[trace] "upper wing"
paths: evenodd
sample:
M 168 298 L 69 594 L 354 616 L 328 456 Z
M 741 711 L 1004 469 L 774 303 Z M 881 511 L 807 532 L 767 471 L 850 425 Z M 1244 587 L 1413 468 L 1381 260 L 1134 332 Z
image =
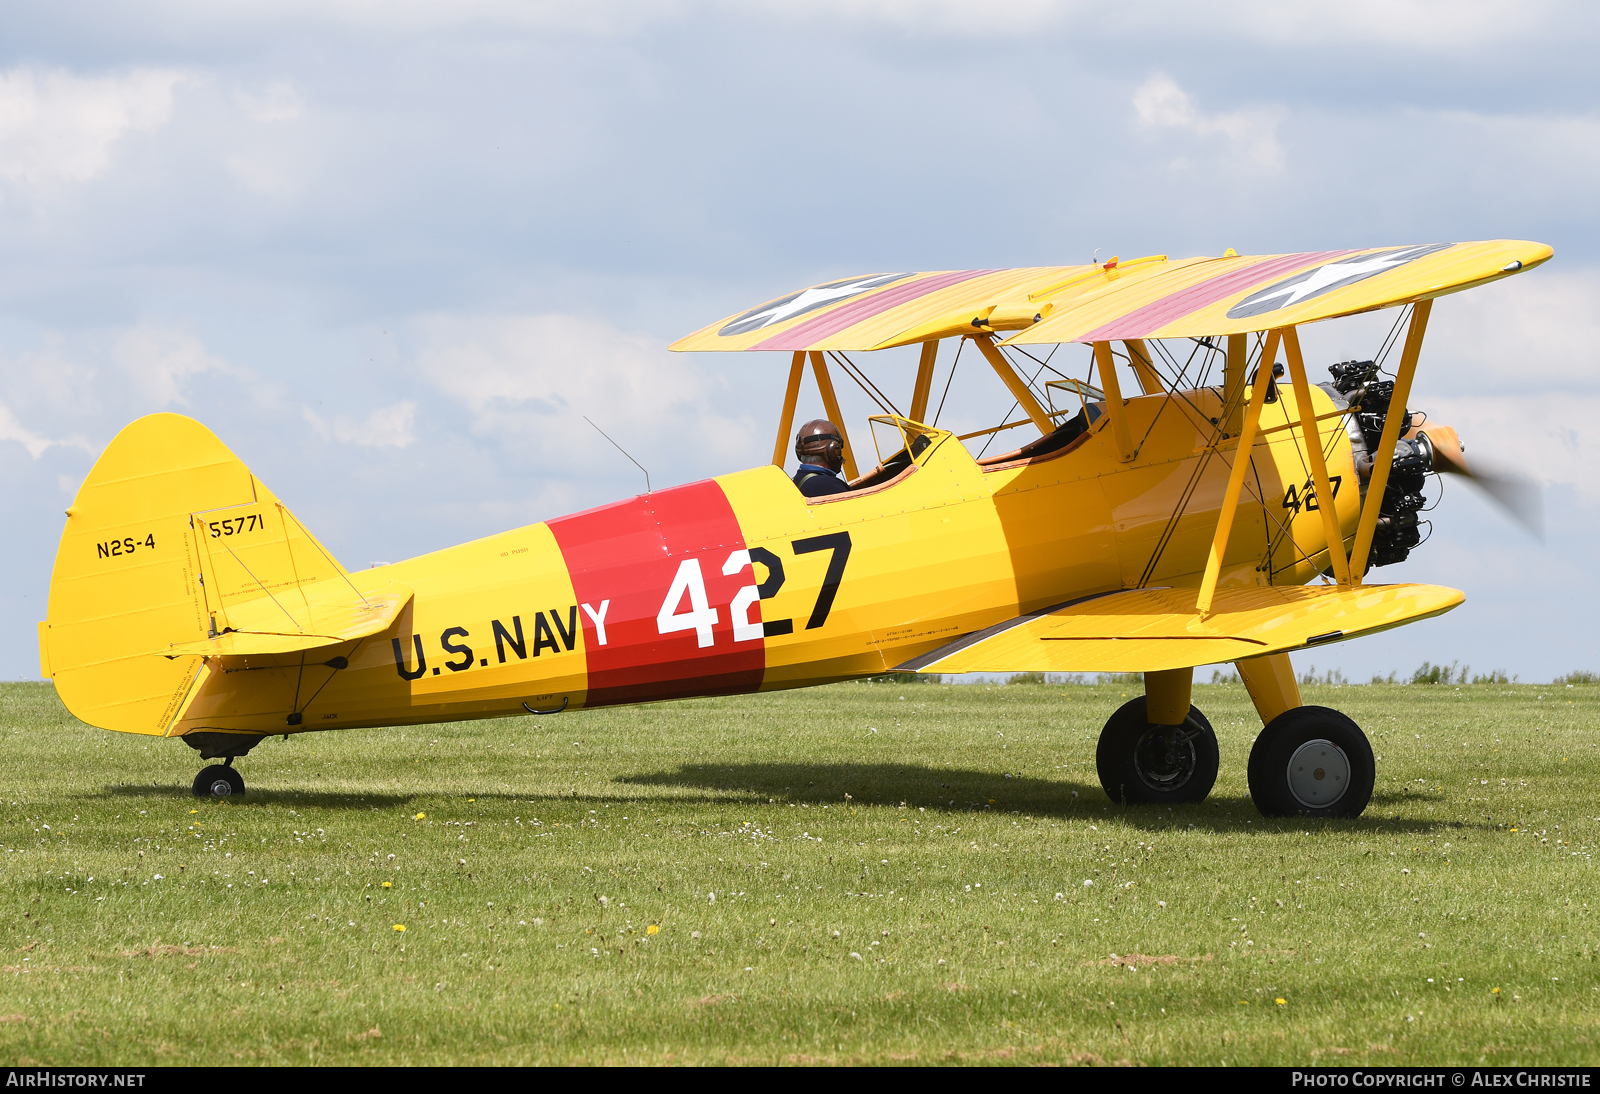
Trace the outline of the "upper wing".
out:
M 726 318 L 672 344 L 673 351 L 822 350 L 865 351 L 983 331 L 1017 331 L 1010 343 L 1050 343 L 1231 334 L 1303 323 L 1447 294 L 1531 268 L 1551 257 L 1552 249 L 1542 243 L 1499 241 L 1329 251 L 1282 255 L 1179 259 L 1155 256 L 1109 265 L 871 274 L 812 286 Z
M 1098 268 L 1087 266 L 876 274 L 830 282 L 796 292 L 728 317 L 672 344 L 672 351 L 825 350 L 864 351 L 982 330 L 1013 330 L 1034 322 L 1042 307 L 1028 298 L 1040 289 Z
M 1011 343 L 1054 343 L 1239 334 L 1299 324 L 1446 295 L 1526 270 L 1552 257 L 1551 247 L 1528 241 L 1501 240 L 1260 256 L 1237 256 L 1179 264 L 1153 265 L 1125 272 L 1115 269 L 1079 281 L 1049 298 L 1055 305 L 1050 314 L 1007 340 Z
M 1124 672 L 1169 670 L 1237 660 L 1345 640 L 1442 613 L 1465 601 L 1458 590 L 1430 585 L 1406 584 L 1381 586 L 1254 587 L 1216 590 L 1212 612 L 1202 620 L 1195 614 L 1195 589 L 1140 589 L 1104 594 L 1014 619 L 966 637 L 897 667 L 899 671 L 958 673 L 984 671 Z

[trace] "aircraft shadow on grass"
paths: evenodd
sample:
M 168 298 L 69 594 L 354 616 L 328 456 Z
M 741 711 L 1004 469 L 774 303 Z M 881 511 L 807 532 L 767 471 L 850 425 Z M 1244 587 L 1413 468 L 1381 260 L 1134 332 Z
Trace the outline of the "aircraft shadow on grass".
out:
M 682 765 L 677 770 L 617 777 L 616 782 L 629 785 L 685 787 L 787 803 L 916 807 L 947 812 L 993 811 L 1054 818 L 1107 819 L 1114 815 L 1123 822 L 1150 830 L 1168 830 L 1177 826 L 1221 832 L 1263 831 L 1308 824 L 1415 830 L 1467 824 L 1452 822 L 1368 815 L 1353 821 L 1310 821 L 1304 818 L 1263 818 L 1247 795 L 1213 795 L 1202 804 L 1172 807 L 1112 805 L 1099 785 L 966 769 L 941 769 L 908 764 L 766 764 Z M 1391 803 L 1388 797 L 1374 796 L 1373 805 L 1388 808 Z
M 343 810 L 356 809 L 401 807 L 431 795 L 420 793 L 403 794 L 381 793 L 343 793 L 261 789 L 251 785 L 244 798 L 230 801 L 230 805 L 249 806 L 278 804 Z M 94 797 L 108 796 L 141 799 L 187 799 L 191 797 L 190 789 L 185 785 L 170 784 L 152 785 L 120 785 L 107 786 L 101 793 L 85 796 Z M 226 799 L 209 799 L 214 802 Z
M 1182 827 L 1217 832 L 1258 832 L 1297 827 L 1335 825 L 1369 831 L 1426 831 L 1443 828 L 1493 828 L 1487 818 L 1472 821 L 1397 816 L 1392 810 L 1408 810 L 1433 799 L 1424 794 L 1375 793 L 1366 814 L 1354 820 L 1317 820 L 1261 817 L 1248 795 L 1212 795 L 1201 805 L 1112 805 L 1098 784 L 1035 778 L 989 771 L 924 767 L 913 764 L 759 764 L 681 765 L 677 770 L 618 776 L 613 781 L 624 786 L 693 788 L 707 793 L 666 799 L 675 803 L 735 804 L 768 802 L 842 806 L 902 806 L 946 813 L 994 812 L 1090 821 L 1112 819 L 1151 831 Z M 334 810 L 402 808 L 440 798 L 439 793 L 346 793 L 251 789 L 235 806 L 283 805 Z M 479 800 L 574 802 L 621 804 L 664 800 L 653 794 L 477 791 Z M 181 785 L 107 785 L 102 795 L 145 800 L 189 798 L 189 790 Z
M 978 809 L 1059 816 L 1086 814 L 1091 797 L 1099 807 L 1107 803 L 1098 786 L 965 769 L 942 769 L 906 764 L 806 764 L 756 763 L 725 765 L 684 765 L 673 771 L 617 777 L 619 783 L 641 786 L 684 786 L 786 802 L 839 805 L 887 805 L 963 811 Z

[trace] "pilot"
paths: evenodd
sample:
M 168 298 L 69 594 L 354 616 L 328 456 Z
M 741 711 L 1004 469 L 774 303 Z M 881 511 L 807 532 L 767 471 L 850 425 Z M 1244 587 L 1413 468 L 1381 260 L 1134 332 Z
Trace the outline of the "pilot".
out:
M 839 475 L 843 462 L 843 441 L 839 428 L 826 418 L 808 421 L 798 432 L 794 450 L 801 464 L 792 479 L 805 497 L 819 497 L 848 492 L 849 486 Z

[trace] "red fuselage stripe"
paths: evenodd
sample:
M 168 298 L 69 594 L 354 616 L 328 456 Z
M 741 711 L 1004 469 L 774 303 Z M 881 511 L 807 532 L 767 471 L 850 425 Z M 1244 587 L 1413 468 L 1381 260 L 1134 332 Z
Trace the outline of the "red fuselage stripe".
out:
M 765 667 L 764 642 L 760 637 L 736 641 L 729 607 L 741 588 L 756 581 L 748 565 L 730 576 L 722 574 L 730 555 L 746 547 L 735 513 L 719 483 L 708 480 L 656 492 L 548 522 L 570 574 L 579 604 L 587 658 L 588 706 L 754 691 L 760 687 Z M 658 619 L 676 581 L 683 584 L 674 604 L 665 606 L 669 627 L 664 633 Z M 750 606 L 749 620 L 759 620 L 759 605 Z M 696 616 L 696 598 L 705 609 Z

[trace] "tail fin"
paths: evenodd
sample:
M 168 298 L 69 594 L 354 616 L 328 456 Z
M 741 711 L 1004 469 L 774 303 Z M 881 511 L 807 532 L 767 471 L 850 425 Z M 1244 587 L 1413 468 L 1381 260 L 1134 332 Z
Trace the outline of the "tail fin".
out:
M 196 652 L 208 639 L 231 630 L 259 630 L 268 616 L 286 633 L 303 635 L 316 628 L 305 587 L 321 581 L 349 582 L 346 572 L 259 480 L 202 424 L 181 415 L 156 413 L 124 427 L 100 456 L 68 511 L 49 590 L 48 620 L 40 626 L 41 664 L 69 711 L 86 722 L 109 730 L 165 735 L 198 691 L 207 674 L 205 658 Z

